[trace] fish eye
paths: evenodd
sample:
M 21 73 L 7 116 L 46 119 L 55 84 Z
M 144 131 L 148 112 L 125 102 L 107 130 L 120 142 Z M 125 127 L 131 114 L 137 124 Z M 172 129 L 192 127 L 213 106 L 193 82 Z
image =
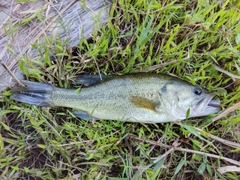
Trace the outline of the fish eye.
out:
M 201 95 L 202 91 L 200 88 L 195 88 L 194 90 L 194 94 L 199 95 Z

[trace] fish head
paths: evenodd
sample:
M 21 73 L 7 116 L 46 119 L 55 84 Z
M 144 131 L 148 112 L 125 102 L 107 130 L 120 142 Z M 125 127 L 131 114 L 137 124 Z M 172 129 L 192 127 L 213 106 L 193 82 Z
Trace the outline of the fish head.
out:
M 214 95 L 209 93 L 204 89 L 201 88 L 197 86 L 194 86 L 190 84 L 183 81 L 170 81 L 172 82 L 168 83 L 161 88 L 160 93 L 160 101 L 165 110 L 175 119 L 180 120 L 186 119 L 187 112 L 189 112 L 189 117 L 198 117 L 216 113 L 220 111 L 220 102 L 213 100 Z

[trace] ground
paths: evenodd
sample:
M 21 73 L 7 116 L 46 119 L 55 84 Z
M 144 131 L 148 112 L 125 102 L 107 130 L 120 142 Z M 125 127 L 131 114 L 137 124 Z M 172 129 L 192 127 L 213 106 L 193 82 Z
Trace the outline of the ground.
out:
M 24 56 L 18 64 L 27 80 L 49 83 L 57 87 L 76 88 L 72 83 L 75 77 L 82 74 L 111 74 L 118 75 L 136 72 L 143 72 L 163 73 L 177 76 L 193 84 L 197 84 L 215 94 L 220 101 L 222 110 L 219 114 L 224 116 L 211 115 L 206 117 L 190 119 L 181 122 L 156 124 L 124 123 L 119 121 L 86 121 L 75 117 L 70 108 L 38 107 L 16 102 L 10 99 L 11 91 L 7 90 L 1 94 L 0 105 L 0 165 L 1 179 L 146 179 L 240 179 L 240 110 L 239 106 L 240 90 L 240 4 L 237 0 L 222 1 L 216 0 L 210 1 L 206 0 L 152 1 L 128 1 L 121 0 L 113 2 L 110 12 L 110 18 L 106 25 L 102 27 L 100 31 L 94 32 L 91 39 L 82 39 L 78 47 L 71 49 L 60 39 L 53 45 L 50 36 L 48 40 L 49 44 L 35 44 L 33 48 L 44 48 L 40 56 L 44 61 L 38 62 L 39 57 L 30 61 Z

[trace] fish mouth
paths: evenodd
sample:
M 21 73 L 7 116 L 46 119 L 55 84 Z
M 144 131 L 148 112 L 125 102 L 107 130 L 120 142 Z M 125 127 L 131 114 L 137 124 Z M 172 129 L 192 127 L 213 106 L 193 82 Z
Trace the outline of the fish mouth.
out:
M 213 95 L 209 95 L 206 99 L 205 97 L 206 102 L 204 103 L 206 103 L 205 108 L 208 109 L 219 109 L 220 105 L 221 105 L 219 101 L 212 99 L 215 97 Z
M 211 95 L 208 95 L 208 96 L 201 99 L 197 101 L 197 103 L 195 105 L 194 111 L 193 113 L 199 116 L 200 115 L 202 116 L 210 114 L 216 113 L 220 111 L 220 105 L 221 105 L 219 101 L 212 99 L 215 97 Z

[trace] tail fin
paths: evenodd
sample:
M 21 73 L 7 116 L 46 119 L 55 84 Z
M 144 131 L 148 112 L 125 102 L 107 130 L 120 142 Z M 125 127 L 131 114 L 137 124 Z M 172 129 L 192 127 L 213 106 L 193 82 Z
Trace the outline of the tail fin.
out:
M 51 94 L 54 88 L 53 86 L 46 84 L 37 82 L 33 82 L 24 80 L 20 81 L 26 86 L 24 87 L 14 87 L 11 92 L 12 92 L 11 98 L 17 101 L 25 103 L 32 105 L 41 106 L 51 106 L 51 99 L 50 101 Z

